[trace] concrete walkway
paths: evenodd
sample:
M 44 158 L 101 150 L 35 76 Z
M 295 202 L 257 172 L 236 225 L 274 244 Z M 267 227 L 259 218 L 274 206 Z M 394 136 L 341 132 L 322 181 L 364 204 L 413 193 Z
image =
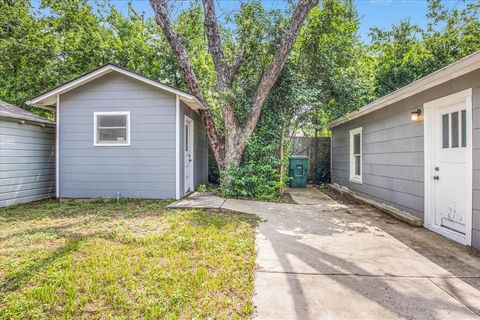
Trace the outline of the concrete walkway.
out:
M 385 215 L 370 207 L 361 205 L 340 205 L 319 191 L 310 188 L 292 190 L 291 194 L 297 205 L 215 198 L 207 194 L 196 194 L 182 201 L 184 206 L 194 207 L 196 203 L 205 207 L 232 210 L 257 214 L 266 220 L 259 225 L 256 243 L 258 268 L 255 279 L 255 294 L 256 318 L 261 319 L 474 319 L 480 319 L 480 255 L 474 251 L 422 228 L 414 228 Z

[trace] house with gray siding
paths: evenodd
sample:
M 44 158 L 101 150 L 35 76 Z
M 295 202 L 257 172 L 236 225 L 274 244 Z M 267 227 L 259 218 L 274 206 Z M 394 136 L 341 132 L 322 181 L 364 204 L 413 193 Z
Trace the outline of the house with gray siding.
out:
M 30 100 L 28 104 L 51 110 L 56 114 L 57 133 L 56 140 L 57 149 L 56 158 L 56 197 L 61 198 L 115 198 L 119 197 L 156 199 L 179 198 L 194 190 L 197 185 L 207 183 L 208 165 L 208 143 L 206 133 L 198 112 L 205 107 L 192 95 L 115 65 L 108 64 Z
M 332 139 L 331 150 L 331 181 L 362 196 L 393 207 L 422 219 L 425 227 L 458 242 L 480 249 L 480 52 L 477 52 L 408 85 L 330 123 Z
M 49 120 L 0 100 L 0 207 L 40 200 L 54 196 L 55 186 L 55 123 Z

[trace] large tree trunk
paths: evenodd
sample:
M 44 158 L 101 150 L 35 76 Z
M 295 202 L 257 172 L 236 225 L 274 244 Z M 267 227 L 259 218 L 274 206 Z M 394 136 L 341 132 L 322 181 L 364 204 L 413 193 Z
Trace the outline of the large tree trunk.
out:
M 190 91 L 207 109 L 200 112 L 202 121 L 206 129 L 210 144 L 221 173 L 229 166 L 236 167 L 240 165 L 248 139 L 254 131 L 258 122 L 264 102 L 280 74 L 308 13 L 318 2 L 318 0 L 300 0 L 290 21 L 285 28 L 284 34 L 279 47 L 271 63 L 267 68 L 262 77 L 253 100 L 253 105 L 248 115 L 245 124 L 241 124 L 235 114 L 235 106 L 227 99 L 227 95 L 232 88 L 232 84 L 243 58 L 244 53 L 243 49 L 239 49 L 236 57 L 229 63 L 224 55 L 213 0 L 203 0 L 205 33 L 208 41 L 208 49 L 214 61 L 222 110 L 222 114 L 225 130 L 225 139 L 220 136 L 215 126 L 213 116 L 202 94 L 184 45 L 172 27 L 168 14 L 167 0 L 150 0 L 157 22 L 160 26 L 176 57 L 186 83 Z

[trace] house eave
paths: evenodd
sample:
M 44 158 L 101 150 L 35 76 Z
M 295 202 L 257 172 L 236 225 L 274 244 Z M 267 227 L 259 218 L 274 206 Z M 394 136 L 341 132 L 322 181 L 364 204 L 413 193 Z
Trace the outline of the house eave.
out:
M 0 119 L 11 122 L 13 122 L 21 124 L 28 124 L 43 127 L 55 127 L 55 123 L 51 123 L 46 121 L 45 122 L 41 121 L 35 121 L 26 119 L 18 118 L 14 117 L 0 116 Z
M 56 107 L 56 97 L 94 80 L 111 72 L 117 72 L 138 80 L 176 95 L 190 107 L 195 110 L 206 108 L 196 97 L 190 94 L 174 88 L 134 72 L 112 64 L 108 64 L 57 87 L 27 101 L 26 104 L 49 110 L 54 111 Z
M 388 106 L 394 103 L 436 86 L 473 71 L 480 68 L 480 51 L 472 54 L 432 73 L 401 88 L 391 93 L 368 104 L 356 111 L 351 112 L 327 124 L 327 128 L 332 128 Z

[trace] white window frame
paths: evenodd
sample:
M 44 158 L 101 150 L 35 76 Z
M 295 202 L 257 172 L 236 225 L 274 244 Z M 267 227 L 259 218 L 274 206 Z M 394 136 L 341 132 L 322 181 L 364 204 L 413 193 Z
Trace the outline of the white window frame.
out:
M 103 147 L 103 146 L 108 147 L 119 147 L 130 146 L 130 112 L 128 111 L 116 111 L 112 112 L 94 112 L 93 138 L 93 142 L 94 146 Z M 97 120 L 98 116 L 102 116 L 103 115 L 125 115 L 126 117 L 126 141 L 123 143 L 101 143 L 97 142 Z
M 362 184 L 362 180 L 363 170 L 362 171 L 363 163 L 363 132 L 362 134 L 363 128 L 361 127 L 358 128 L 350 130 L 349 135 L 350 146 L 349 159 L 350 169 L 349 173 L 350 175 L 349 180 L 352 182 Z M 354 136 L 358 134 L 360 134 L 360 175 L 355 175 L 355 156 L 353 152 L 354 152 Z

